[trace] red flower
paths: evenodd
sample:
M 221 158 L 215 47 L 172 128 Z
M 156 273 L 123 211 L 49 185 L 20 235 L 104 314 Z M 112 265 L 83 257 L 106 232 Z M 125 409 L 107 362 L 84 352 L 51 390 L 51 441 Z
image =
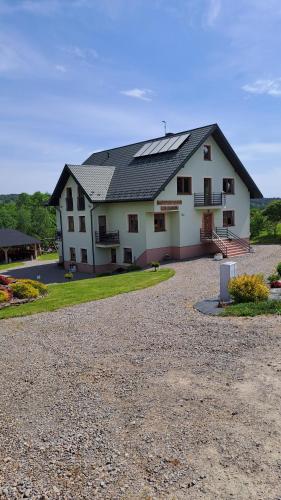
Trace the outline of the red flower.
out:
M 6 276 L 2 275 L 0 275 L 0 285 L 9 285 L 12 281 L 11 279 Z
M 273 281 L 275 282 L 271 282 L 271 288 L 281 288 L 281 281 Z

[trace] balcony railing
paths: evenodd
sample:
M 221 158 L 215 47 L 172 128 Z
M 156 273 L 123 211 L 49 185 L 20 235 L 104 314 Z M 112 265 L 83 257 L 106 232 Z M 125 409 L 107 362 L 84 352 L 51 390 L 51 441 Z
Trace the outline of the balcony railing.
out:
M 108 245 L 115 245 L 120 243 L 119 231 L 105 232 L 96 231 L 95 234 L 95 240 L 97 244 Z
M 82 211 L 85 210 L 85 200 L 84 196 L 82 197 L 77 197 L 77 209 L 78 211 Z
M 217 206 L 222 206 L 223 202 L 223 193 L 213 193 L 209 194 L 199 193 L 194 193 L 194 206 L 196 207 Z
M 69 211 L 73 211 L 73 198 L 67 197 L 66 198 L 66 210 Z

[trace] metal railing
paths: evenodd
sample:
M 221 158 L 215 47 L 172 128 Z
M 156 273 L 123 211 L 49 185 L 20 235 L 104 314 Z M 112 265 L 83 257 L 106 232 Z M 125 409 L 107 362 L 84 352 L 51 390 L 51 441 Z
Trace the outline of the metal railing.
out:
M 119 231 L 105 232 L 96 231 L 95 234 L 95 239 L 96 243 L 105 244 L 103 245 L 119 244 L 120 242 Z
M 206 243 L 210 242 L 214 242 L 219 249 L 223 254 L 225 256 L 227 256 L 227 246 L 223 239 L 218 235 L 216 231 L 212 230 L 208 230 L 200 229 L 200 237 L 201 241 Z
M 250 244 L 231 231 L 228 227 L 224 227 L 222 228 L 216 227 L 216 233 L 222 238 L 224 238 L 230 240 L 234 240 L 236 241 L 244 248 L 249 252 L 250 252 L 251 248 Z
M 216 206 L 222 206 L 223 202 L 223 193 L 212 193 L 208 194 L 204 193 L 194 193 L 194 205 L 195 207 Z

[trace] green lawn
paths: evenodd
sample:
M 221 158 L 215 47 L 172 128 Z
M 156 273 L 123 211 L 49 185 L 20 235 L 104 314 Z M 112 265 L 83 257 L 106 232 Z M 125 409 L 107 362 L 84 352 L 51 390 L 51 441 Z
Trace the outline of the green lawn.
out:
M 268 300 L 270 301 L 265 301 L 257 303 L 246 303 L 231 305 L 224 308 L 220 315 L 223 316 L 244 316 L 253 317 L 259 315 L 265 315 L 274 314 L 281 315 L 281 301 L 275 300 Z
M 43 254 L 39 256 L 38 255 L 38 260 L 44 261 L 53 260 L 58 260 L 59 257 L 57 252 L 51 252 L 53 253 L 49 253 Z
M 16 268 L 21 266 L 25 264 L 22 262 L 12 262 L 14 263 L 6 264 L 1 264 L 0 267 L 0 271 L 4 271 L 11 268 Z
M 261 231 L 259 235 L 251 239 L 251 243 L 256 244 L 281 244 L 281 224 L 278 224 L 277 229 L 277 234 L 275 238 L 271 233 L 270 233 L 266 230 Z
M 149 287 L 168 279 L 174 275 L 174 270 L 166 268 L 156 271 L 142 271 L 132 272 L 124 274 L 76 281 L 59 284 L 49 285 L 49 292 L 48 296 L 33 302 L 13 307 L 13 306 L 0 310 L 0 319 L 30 315 L 35 313 L 53 311 L 65 307 L 81 303 L 102 299 L 116 295 Z

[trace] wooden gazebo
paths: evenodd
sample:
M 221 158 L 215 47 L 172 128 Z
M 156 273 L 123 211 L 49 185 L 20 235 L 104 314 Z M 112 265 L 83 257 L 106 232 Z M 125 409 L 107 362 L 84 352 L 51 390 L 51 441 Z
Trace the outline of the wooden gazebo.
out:
M 0 229 L 0 262 L 8 263 L 13 261 L 31 259 L 37 257 L 38 251 L 40 248 L 40 241 L 33 237 L 25 234 L 20 231 L 12 229 Z

